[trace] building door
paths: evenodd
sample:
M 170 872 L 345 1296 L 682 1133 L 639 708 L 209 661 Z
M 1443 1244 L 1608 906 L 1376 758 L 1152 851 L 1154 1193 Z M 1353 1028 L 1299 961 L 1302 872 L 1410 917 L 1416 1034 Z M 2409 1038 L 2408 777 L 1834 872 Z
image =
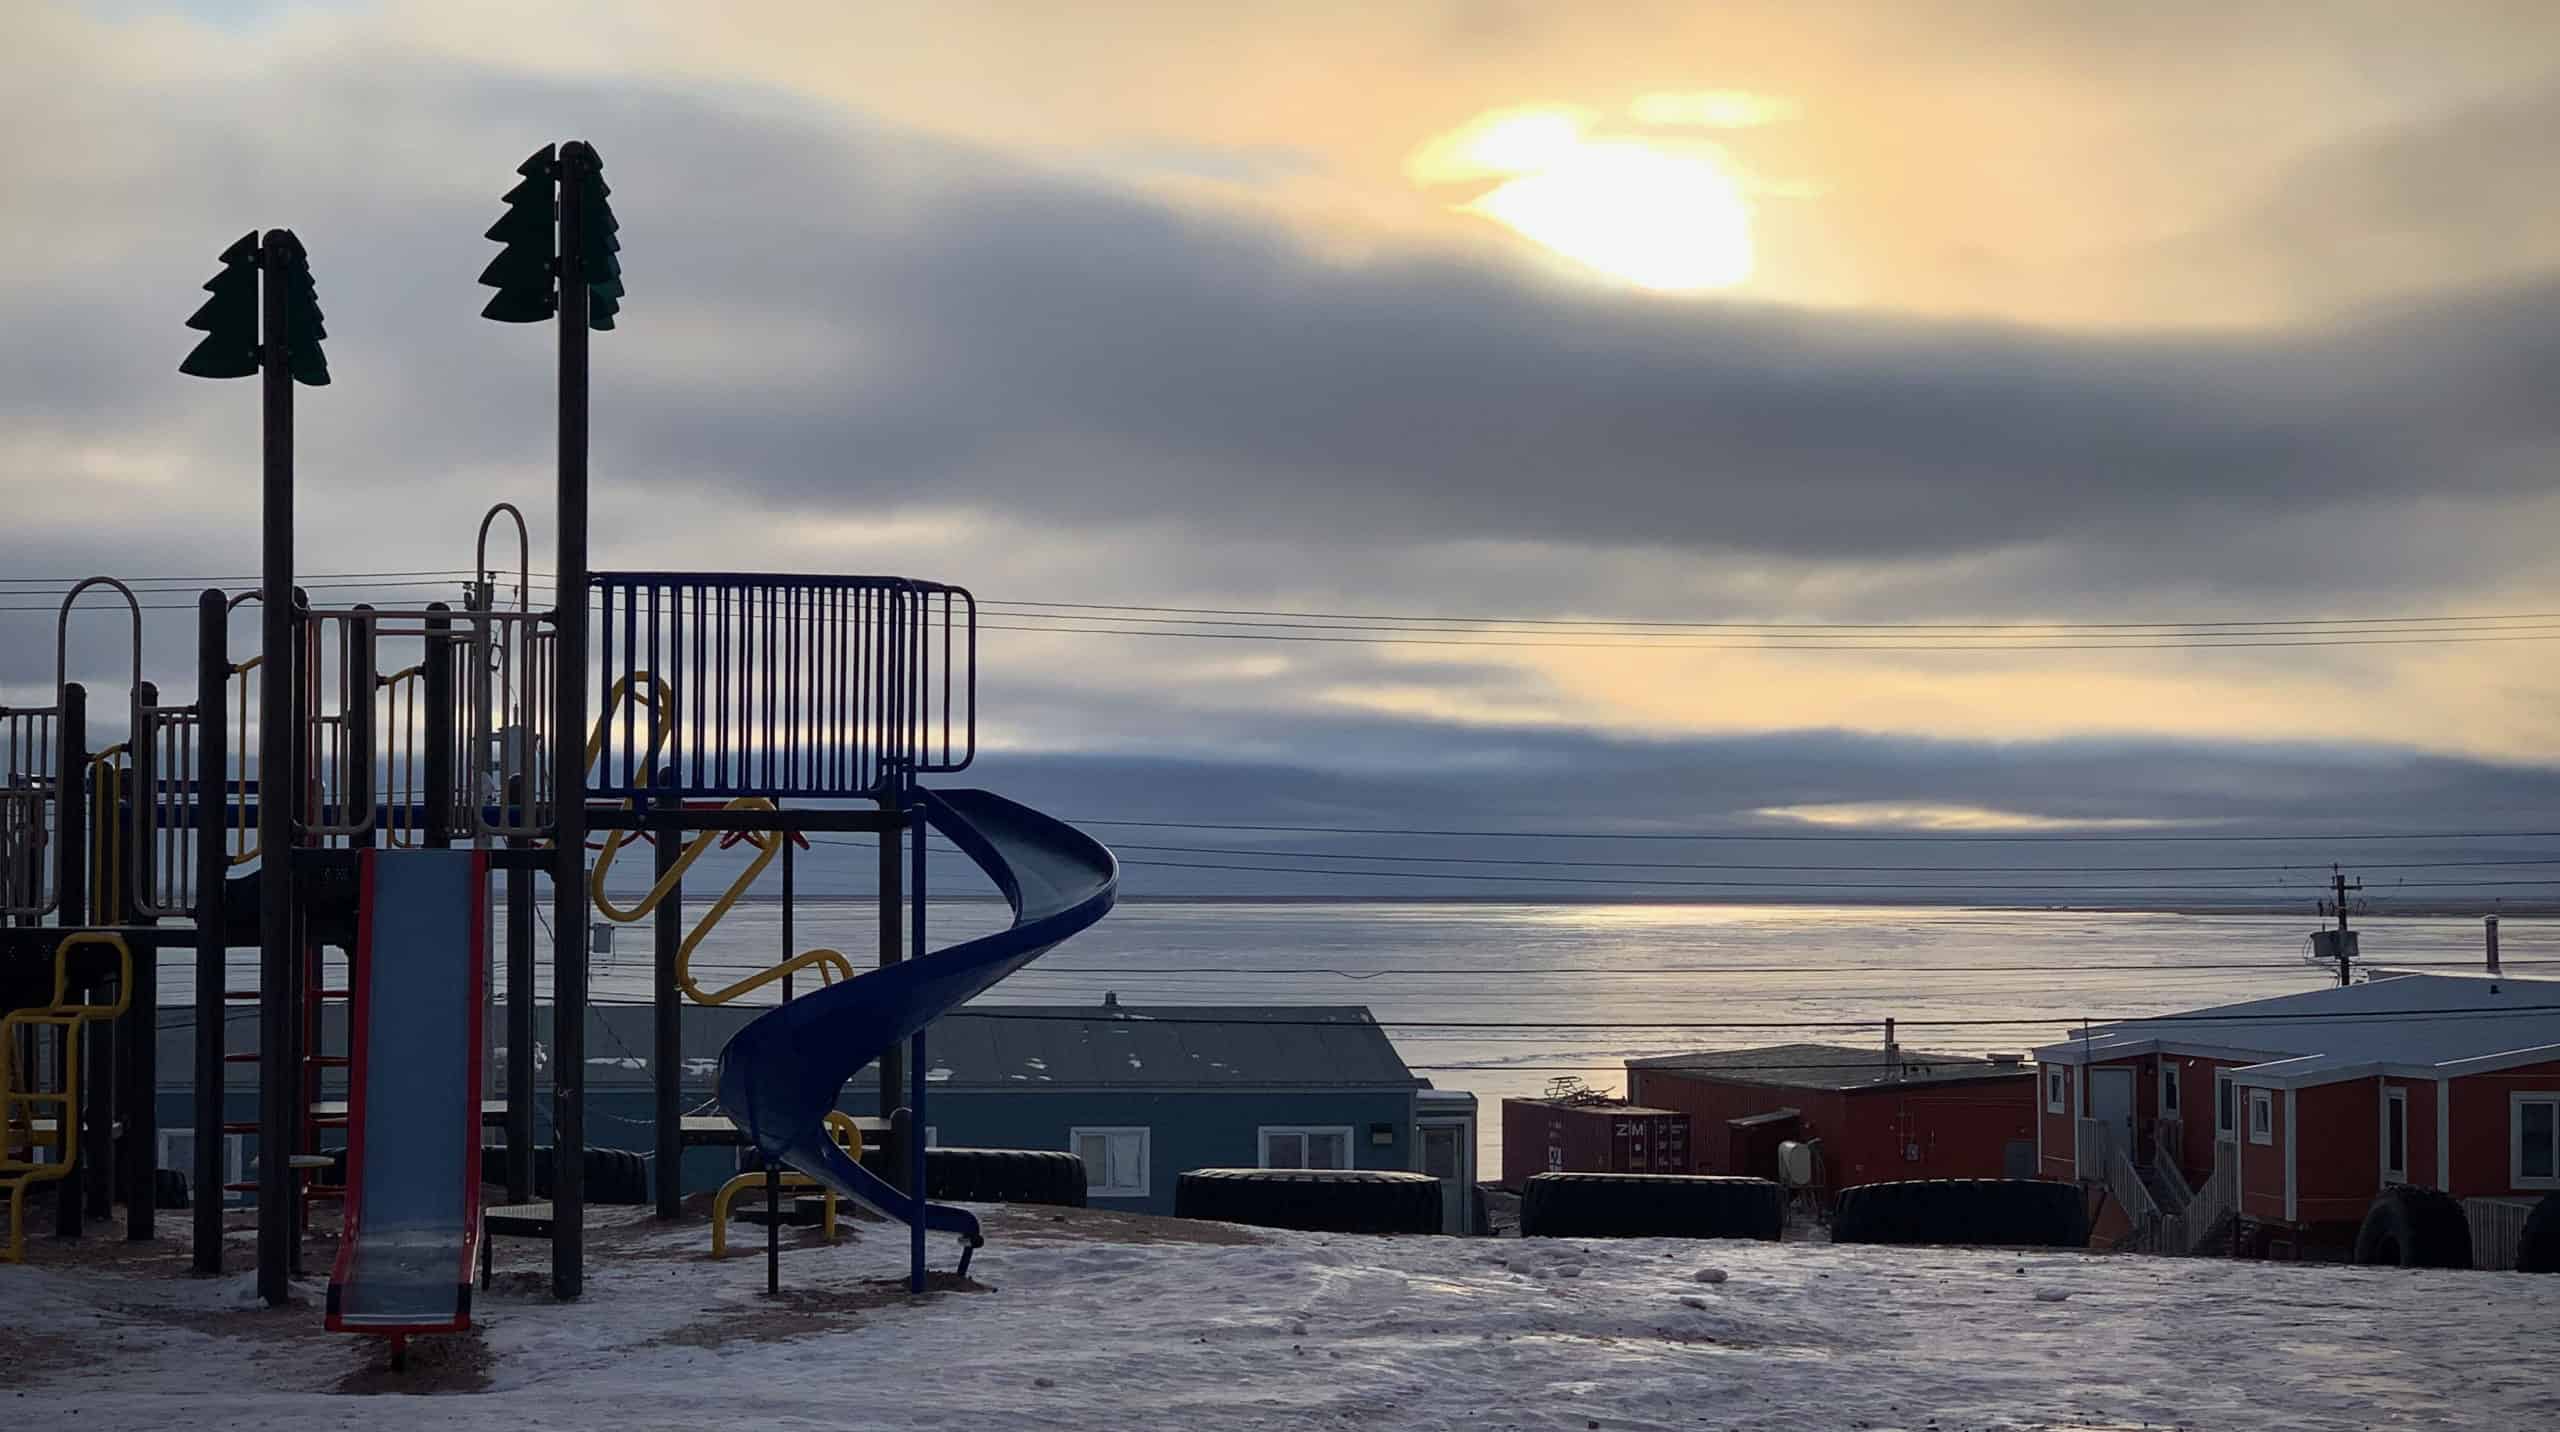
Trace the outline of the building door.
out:
M 2120 1150 L 2130 1156 L 2135 1149 L 2134 1136 L 2135 1107 L 2133 1070 L 2127 1068 L 2093 1068 L 2088 1071 L 2089 1099 L 2089 1118 L 2104 1127 L 2110 1150 Z
M 2408 1144 L 2407 1091 L 2402 1088 L 2388 1088 L 2383 1093 L 2381 1154 L 2383 1184 L 2403 1184 L 2408 1182 Z
M 1467 1215 L 1472 1203 L 1472 1181 L 1467 1168 L 1467 1151 L 1462 1139 L 1464 1125 L 1452 1123 L 1430 1123 L 1419 1125 L 1421 1172 L 1440 1179 L 1443 1205 L 1442 1230 L 1446 1233 L 1470 1232 Z

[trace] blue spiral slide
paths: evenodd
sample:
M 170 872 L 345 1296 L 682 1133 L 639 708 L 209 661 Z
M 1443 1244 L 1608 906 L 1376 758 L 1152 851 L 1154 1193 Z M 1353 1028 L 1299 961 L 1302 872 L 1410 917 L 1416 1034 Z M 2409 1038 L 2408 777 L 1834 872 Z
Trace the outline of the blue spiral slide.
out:
M 914 791 L 924 818 L 972 859 L 995 884 L 1013 910 L 1010 927 L 802 995 L 749 1022 L 723 1048 L 718 1081 L 718 1102 L 760 1153 L 914 1228 L 958 1234 L 969 1251 L 983 1243 L 974 1214 L 901 1192 L 840 1150 L 824 1124 L 852 1076 L 925 1027 L 1103 917 L 1117 898 L 1118 861 L 1104 845 L 1065 823 L 984 790 Z

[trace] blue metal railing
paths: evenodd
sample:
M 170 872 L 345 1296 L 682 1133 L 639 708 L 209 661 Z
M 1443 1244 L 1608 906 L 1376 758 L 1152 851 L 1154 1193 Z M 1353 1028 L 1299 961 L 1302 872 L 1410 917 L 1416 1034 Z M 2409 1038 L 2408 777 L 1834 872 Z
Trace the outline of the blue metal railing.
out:
M 973 595 L 958 586 L 894 577 L 625 571 L 591 574 L 602 747 L 591 769 L 590 794 L 597 798 L 771 797 L 809 799 L 858 798 L 897 788 L 912 774 L 953 772 L 968 767 L 975 753 L 976 609 Z M 671 694 L 670 711 L 645 701 L 613 699 L 617 687 L 645 674 Z

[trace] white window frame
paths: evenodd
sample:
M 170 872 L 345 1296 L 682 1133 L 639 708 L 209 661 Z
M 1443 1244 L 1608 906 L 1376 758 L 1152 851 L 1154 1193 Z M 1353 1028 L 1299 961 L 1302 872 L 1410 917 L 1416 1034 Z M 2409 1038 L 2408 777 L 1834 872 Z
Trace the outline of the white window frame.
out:
M 2408 1111 L 2408 1090 L 2404 1087 L 2384 1086 L 2381 1106 L 2380 1143 L 2378 1158 L 2382 1183 L 2410 1183 L 2411 1133 Z M 2402 1142 L 2400 1165 L 2395 1168 L 2390 1162 L 2391 1110 L 2396 1103 L 2399 1107 Z
M 2065 1066 L 2054 1065 L 2046 1067 L 2045 1098 L 2046 1112 L 2060 1114 L 2067 1112 L 2068 1098 L 2068 1072 Z
M 2243 1115 L 2238 1087 L 2231 1071 L 2217 1068 L 2215 1075 L 2215 1119 L 2217 1140 L 2237 1140 L 2240 1132 L 2239 1126 Z
M 1093 1183 L 1089 1169 L 1088 1198 L 1136 1199 L 1150 1196 L 1152 1167 L 1151 1144 L 1151 1126 L 1074 1126 L 1068 1132 L 1068 1151 L 1081 1157 L 1081 1142 L 1088 1137 L 1115 1139 L 1134 1138 L 1137 1146 L 1136 1178 L 1132 1181 L 1115 1184 Z
M 2262 1146 L 2272 1146 L 2274 1142 L 2273 1129 L 2273 1089 L 2258 1087 L 2246 1088 L 2248 1138 L 2250 1143 Z
M 190 1197 L 198 1196 L 192 1185 L 195 1173 L 193 1157 L 194 1132 L 192 1128 L 172 1129 L 159 1129 L 155 1150 L 155 1168 L 179 1171 L 190 1179 Z M 227 1133 L 221 1136 L 223 1180 L 226 1185 L 247 1180 L 246 1134 Z M 235 1200 L 245 1201 L 247 1196 L 217 1189 L 213 1192 L 217 1202 L 227 1204 Z M 184 1146 L 183 1154 L 178 1151 L 182 1142 Z
M 2527 1177 L 2524 1171 L 2524 1144 L 2523 1111 L 2527 1104 L 2546 1103 L 2554 1105 L 2554 1143 L 2560 1145 L 2560 1090 L 2513 1091 L 2510 1096 L 2510 1161 L 2511 1187 L 2531 1189 L 2560 1189 L 2560 1147 L 2554 1149 L 2554 1175 Z
M 2158 1117 L 2183 1119 L 2183 1083 L 2179 1066 L 2174 1059 L 2163 1058 L 2159 1065 Z
M 1338 1136 L 1342 1142 L 1342 1159 L 1337 1167 L 1347 1169 L 1354 1167 L 1355 1151 L 1352 1126 L 1318 1126 L 1280 1125 L 1276 1126 L 1258 1126 L 1257 1131 L 1257 1167 L 1268 1169 L 1276 1166 L 1271 1162 L 1271 1141 L 1274 1136 L 1298 1136 L 1303 1139 L 1319 1136 Z M 1302 1164 L 1287 1167 L 1306 1167 Z

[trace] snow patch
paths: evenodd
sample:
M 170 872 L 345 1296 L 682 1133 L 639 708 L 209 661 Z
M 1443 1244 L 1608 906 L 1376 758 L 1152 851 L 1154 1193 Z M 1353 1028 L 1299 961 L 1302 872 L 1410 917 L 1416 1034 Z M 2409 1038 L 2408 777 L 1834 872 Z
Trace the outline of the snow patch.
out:
M 1720 1243 L 1734 1291 L 1710 1291 L 1693 1241 L 1380 1238 L 1254 1229 L 1250 1244 L 1193 1243 L 1195 1224 L 1078 1210 L 996 1213 L 971 1272 L 989 1291 L 880 1301 L 880 1282 L 904 1273 L 906 1238 L 872 1225 L 834 1247 L 792 1241 L 781 1274 L 798 1311 L 776 1320 L 761 1256 L 703 1262 L 699 1223 L 654 1226 L 643 1209 L 592 1210 L 585 1297 L 555 1304 L 540 1286 L 549 1251 L 514 1239 L 497 1244 L 498 1286 L 473 1300 L 492 1383 L 472 1398 L 380 1398 L 351 1414 L 317 1402 L 359 1354 L 320 1330 L 326 1277 L 297 1282 L 298 1309 L 256 1310 L 252 1274 L 194 1281 L 165 1263 L 8 1269 L 8 1320 L 66 1340 L 32 1364 L 26 1404 L 76 1410 L 80 1431 L 271 1429 L 355 1418 L 366 1432 L 515 1432 L 549 1426 L 682 1427 L 743 1415 L 762 1425 L 849 1426 L 886 1409 L 927 1409 L 941 1428 L 1040 1426 L 1096 1432 L 1132 1425 L 1405 1428 L 1744 1426 L 1786 1432 L 1868 1427 L 2190 1427 L 2338 1432 L 2405 1425 L 2505 1431 L 2549 1422 L 2549 1385 L 2539 1376 L 2548 1290 L 2523 1276 L 2089 1255 L 2036 1259 L 2033 1279 L 1982 1250 Z M 2066 1324 L 2074 1347 L 2106 1349 L 2106 1376 L 2093 1380 L 2052 1342 Z M 2039 1302 L 2078 1287 L 2103 1293 L 2060 1316 Z M 1143 1387 L 1156 1417 L 1094 1390 Z M 2390 1327 L 2386 1376 L 2377 1374 L 2375 1327 Z M 819 1312 L 840 1297 L 862 1305 L 841 1319 Z M 935 1238 L 935 1266 L 951 1267 L 950 1240 Z

